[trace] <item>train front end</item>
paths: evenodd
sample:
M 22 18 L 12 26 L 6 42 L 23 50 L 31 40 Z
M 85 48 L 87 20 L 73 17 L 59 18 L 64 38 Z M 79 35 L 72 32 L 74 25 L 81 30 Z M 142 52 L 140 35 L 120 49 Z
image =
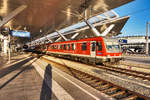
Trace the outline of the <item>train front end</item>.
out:
M 104 38 L 103 41 L 104 39 L 105 50 L 105 54 L 107 62 L 117 62 L 123 59 L 122 55 L 122 51 L 118 41 L 118 39 L 114 38 Z

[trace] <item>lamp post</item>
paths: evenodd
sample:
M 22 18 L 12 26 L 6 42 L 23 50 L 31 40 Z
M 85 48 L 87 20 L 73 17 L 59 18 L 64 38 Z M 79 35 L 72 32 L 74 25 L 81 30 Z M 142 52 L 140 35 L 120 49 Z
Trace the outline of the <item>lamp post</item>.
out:
M 147 26 L 146 37 L 146 55 L 149 55 L 149 29 L 148 31 L 149 27 L 149 22 L 147 22 Z
M 10 49 L 11 43 L 10 45 L 11 41 L 10 39 L 11 37 L 9 33 L 8 38 L 8 43 L 9 41 L 8 50 L 8 57 L 9 55 L 8 63 L 10 63 L 11 57 L 11 47 Z

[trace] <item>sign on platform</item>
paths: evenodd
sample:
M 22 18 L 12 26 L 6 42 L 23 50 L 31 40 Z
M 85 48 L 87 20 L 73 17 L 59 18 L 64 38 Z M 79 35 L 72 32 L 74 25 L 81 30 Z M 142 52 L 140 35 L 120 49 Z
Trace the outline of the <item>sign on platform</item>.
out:
M 18 30 L 13 30 L 12 32 L 11 30 L 11 35 L 17 37 L 30 37 L 30 32 Z

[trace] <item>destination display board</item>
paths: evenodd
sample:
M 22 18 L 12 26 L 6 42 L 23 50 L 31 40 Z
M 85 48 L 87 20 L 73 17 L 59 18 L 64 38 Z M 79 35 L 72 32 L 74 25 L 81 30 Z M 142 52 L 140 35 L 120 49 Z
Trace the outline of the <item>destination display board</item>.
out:
M 121 39 L 120 38 L 119 43 L 127 43 L 127 40 L 125 39 Z
M 12 30 L 11 33 L 12 36 L 19 37 L 28 37 L 29 39 L 30 35 L 30 32 L 26 31 L 18 30 Z

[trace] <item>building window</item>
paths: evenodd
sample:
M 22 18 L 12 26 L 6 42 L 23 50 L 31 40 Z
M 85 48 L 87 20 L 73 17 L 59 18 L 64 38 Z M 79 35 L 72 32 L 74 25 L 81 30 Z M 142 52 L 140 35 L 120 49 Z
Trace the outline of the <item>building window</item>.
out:
M 87 43 L 82 43 L 82 49 L 83 51 L 87 50 Z

